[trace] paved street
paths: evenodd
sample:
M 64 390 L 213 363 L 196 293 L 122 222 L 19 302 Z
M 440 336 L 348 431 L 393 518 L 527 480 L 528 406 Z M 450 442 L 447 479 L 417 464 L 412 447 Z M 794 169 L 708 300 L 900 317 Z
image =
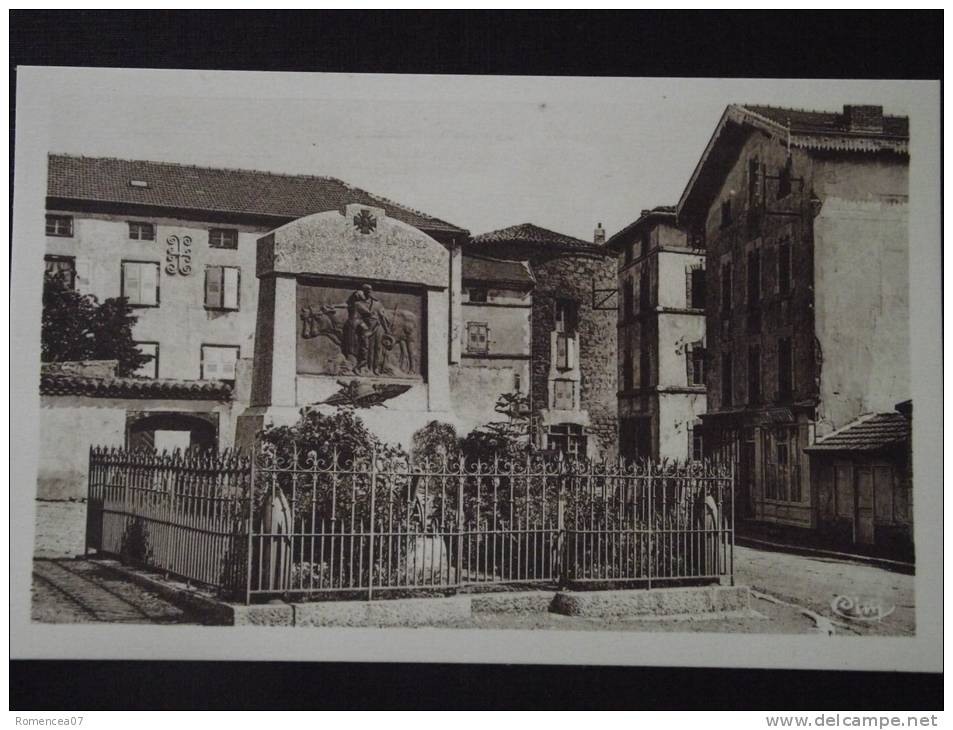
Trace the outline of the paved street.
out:
M 32 621 L 48 623 L 89 623 L 93 622 L 167 624 L 198 624 L 199 620 L 152 593 L 119 577 L 93 562 L 65 559 L 38 559 L 33 562 Z
M 736 582 L 784 600 L 810 609 L 838 623 L 835 627 L 838 634 L 847 633 L 866 635 L 913 635 L 915 631 L 914 588 L 915 577 L 860 563 L 836 559 L 805 556 L 759 550 L 745 547 L 735 547 L 735 566 Z M 830 604 L 836 597 L 846 595 L 880 598 L 895 607 L 892 613 L 880 621 L 868 622 L 844 619 L 834 613 Z
M 657 621 L 614 621 L 610 623 L 554 614 L 480 614 L 459 626 L 468 628 L 708 632 L 785 634 L 790 633 L 816 633 L 820 627 L 799 609 L 803 607 L 833 621 L 836 634 L 875 635 L 913 635 L 915 630 L 914 599 L 914 577 L 854 562 L 735 547 L 736 582 L 783 602 L 777 603 L 754 596 L 750 605 L 756 613 L 751 617 Z M 33 621 L 55 623 L 117 622 L 121 623 L 198 624 L 202 621 L 156 595 L 125 580 L 94 562 L 66 559 L 36 559 L 33 568 L 32 613 Z M 896 607 L 884 620 L 868 622 L 845 619 L 836 615 L 830 604 L 839 594 L 878 597 Z

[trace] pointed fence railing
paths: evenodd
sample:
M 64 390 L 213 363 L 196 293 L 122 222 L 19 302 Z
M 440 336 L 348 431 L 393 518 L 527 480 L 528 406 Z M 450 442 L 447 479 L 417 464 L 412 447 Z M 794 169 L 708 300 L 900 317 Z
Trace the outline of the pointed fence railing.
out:
M 415 460 L 384 450 L 354 460 L 333 449 L 324 454 L 266 444 L 255 450 L 253 459 L 231 451 L 219 455 L 92 450 L 86 547 L 211 587 L 248 601 L 269 598 L 385 597 L 504 585 L 589 587 L 652 586 L 731 580 L 733 574 L 734 494 L 731 467 L 700 462 L 624 464 L 527 456 L 466 463 L 463 459 Z

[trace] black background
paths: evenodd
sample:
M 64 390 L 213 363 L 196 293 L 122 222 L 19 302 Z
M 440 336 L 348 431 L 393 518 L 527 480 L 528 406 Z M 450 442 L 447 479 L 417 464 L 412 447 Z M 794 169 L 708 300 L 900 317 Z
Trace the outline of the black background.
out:
M 10 11 L 11 143 L 17 65 L 48 65 L 314 71 L 549 75 L 942 79 L 942 11 L 864 12 L 443 12 L 334 12 Z M 178 709 L 508 708 L 575 709 L 927 710 L 942 708 L 942 674 L 578 667 L 241 662 L 54 662 L 12 661 L 10 675 L 11 710 Z

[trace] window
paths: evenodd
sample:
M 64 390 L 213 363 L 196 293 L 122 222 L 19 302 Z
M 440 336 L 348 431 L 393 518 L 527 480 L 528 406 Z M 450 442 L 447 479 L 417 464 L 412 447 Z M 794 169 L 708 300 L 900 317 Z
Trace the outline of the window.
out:
M 71 216 L 55 215 L 46 215 L 46 236 L 72 237 L 73 233 L 73 219 Z
M 239 310 L 240 271 L 239 267 L 207 266 L 206 270 L 205 287 L 205 306 L 210 309 L 229 310 Z
M 45 274 L 55 278 L 59 278 L 71 289 L 75 289 L 76 279 L 76 266 L 74 257 L 48 255 L 45 258 Z
M 640 241 L 640 256 L 645 254 L 649 251 L 651 243 L 651 236 L 649 230 L 642 233 Z
M 487 303 L 488 290 L 484 288 L 469 288 L 469 301 L 475 303 Z
M 634 285 L 633 280 L 625 279 L 622 284 L 622 305 L 623 309 L 622 316 L 623 321 L 627 321 L 631 319 L 633 314 L 634 298 Z
M 686 350 L 688 381 L 688 386 L 703 386 L 705 374 L 705 350 L 701 343 L 699 342 L 687 346 Z
M 135 371 L 134 375 L 138 377 L 149 378 L 153 379 L 158 378 L 158 372 L 159 344 L 156 342 L 139 342 L 135 343 L 138 350 L 144 355 L 152 357 Z
M 731 201 L 730 198 L 721 202 L 721 228 L 728 228 L 732 223 L 732 218 Z
M 470 353 L 479 353 L 484 354 L 488 352 L 488 324 L 479 322 L 467 322 L 467 351 Z
M 792 252 L 790 238 L 784 238 L 779 242 L 778 251 L 778 283 L 779 293 L 783 296 L 790 294 L 791 290 L 791 276 Z
M 633 362 L 631 353 L 627 348 L 623 359 L 622 368 L 623 390 L 627 392 L 632 390 L 633 386 Z
M 570 336 L 574 335 L 577 325 L 577 315 L 578 307 L 575 300 L 567 299 L 557 299 L 555 307 L 555 327 L 556 331 Z
M 227 229 L 213 228 L 209 230 L 209 248 L 232 249 L 238 249 L 238 231 L 235 229 Z
M 560 370 L 570 370 L 575 367 L 575 338 L 566 334 L 558 333 L 556 337 L 556 367 Z
M 751 249 L 747 255 L 747 302 L 749 310 L 758 307 L 761 297 L 761 270 L 760 249 Z
M 786 400 L 791 398 L 793 391 L 793 371 L 792 346 L 790 338 L 782 338 L 778 340 L 778 397 L 782 400 Z
M 624 257 L 624 264 L 627 265 L 633 262 L 634 256 L 634 250 L 635 244 L 631 243 L 625 246 Z
M 240 351 L 239 346 L 201 345 L 201 380 L 223 380 L 234 381 L 236 366 Z
M 584 432 L 583 426 L 575 424 L 555 424 L 549 427 L 548 436 L 548 448 L 570 457 L 578 458 L 585 457 L 587 453 L 587 437 Z
M 723 261 L 721 269 L 721 308 L 723 316 L 729 316 L 732 309 L 732 265 L 730 259 Z
M 647 264 L 644 264 L 640 274 L 639 289 L 639 305 L 641 311 L 648 311 L 651 306 L 651 287 L 649 271 Z
M 140 262 L 122 261 L 122 270 L 121 296 L 126 297 L 132 306 L 155 307 L 159 305 L 159 264 L 155 262 Z
M 779 175 L 777 195 L 777 199 L 782 199 L 786 197 L 791 193 L 792 163 L 790 155 L 783 166 L 779 169 Z
M 705 295 L 706 289 L 705 270 L 703 264 L 689 269 L 688 279 L 689 287 L 689 294 L 688 303 L 690 308 L 699 309 L 704 309 L 705 305 Z
M 700 461 L 704 459 L 703 448 L 703 439 L 701 434 L 698 429 L 693 428 L 689 428 L 688 432 L 689 444 L 689 456 L 691 460 Z
M 559 410 L 574 410 L 575 385 L 574 381 L 568 380 L 553 380 L 553 408 Z
M 761 166 L 757 157 L 753 157 L 748 162 L 748 206 L 753 208 L 759 205 L 761 197 L 760 195 L 761 177 Z
M 130 240 L 134 240 L 151 241 L 155 240 L 155 228 L 154 224 L 146 222 L 133 222 L 128 222 L 129 230 L 129 236 Z
M 747 371 L 748 381 L 748 403 L 754 405 L 760 403 L 761 397 L 761 366 L 760 347 L 753 345 L 748 348 L 748 367 Z
M 761 262 L 759 249 L 753 249 L 748 252 L 747 259 L 747 321 L 749 332 L 755 332 L 760 331 L 761 323 L 761 311 L 760 307 L 761 297 Z
M 721 381 L 721 395 L 723 407 L 731 407 L 733 404 L 733 365 L 731 352 L 722 354 Z
M 640 344 L 640 369 L 639 374 L 640 388 L 644 389 L 649 387 L 651 382 L 651 360 L 650 351 L 647 343 L 643 341 Z

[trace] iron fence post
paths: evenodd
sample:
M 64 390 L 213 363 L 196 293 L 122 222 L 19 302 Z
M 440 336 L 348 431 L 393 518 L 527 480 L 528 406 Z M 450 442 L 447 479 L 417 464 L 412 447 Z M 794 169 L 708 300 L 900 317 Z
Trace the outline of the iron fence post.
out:
M 730 586 L 735 586 L 734 564 L 735 530 L 735 494 L 736 490 L 735 477 L 735 465 L 732 461 L 731 468 L 731 481 L 730 485 L 731 505 L 731 519 L 729 527 L 731 534 L 731 538 L 729 558 Z
M 378 455 L 377 448 L 374 448 L 372 452 L 371 464 L 370 489 L 369 546 L 368 552 L 369 562 L 368 600 L 371 600 L 373 596 L 374 574 L 374 524 L 375 518 L 377 461 Z
M 248 489 L 248 511 L 246 531 L 247 535 L 246 564 L 245 587 L 245 604 L 249 606 L 251 602 L 252 578 L 253 548 L 254 501 L 256 482 L 257 458 L 260 442 L 255 438 L 251 447 Z
M 568 542 L 566 533 L 565 520 L 566 499 L 564 486 L 566 481 L 566 475 L 561 473 L 558 479 L 557 512 L 557 539 L 556 562 L 555 568 L 557 576 L 557 584 L 562 590 L 568 582 L 567 569 L 568 560 L 566 554 L 568 547 Z
M 646 466 L 648 474 L 647 486 L 648 496 L 647 504 L 648 510 L 648 518 L 647 551 L 648 555 L 647 576 L 647 588 L 651 590 L 652 584 L 653 564 L 656 554 L 656 549 L 654 537 L 654 512 L 653 497 L 655 482 L 653 478 L 653 465 L 650 460 Z
M 464 537 L 463 533 L 464 513 L 464 474 L 465 472 L 464 457 L 460 456 L 457 474 L 457 522 L 456 527 L 457 531 L 456 540 L 456 587 L 459 588 L 463 581 L 462 574 L 463 550 Z

